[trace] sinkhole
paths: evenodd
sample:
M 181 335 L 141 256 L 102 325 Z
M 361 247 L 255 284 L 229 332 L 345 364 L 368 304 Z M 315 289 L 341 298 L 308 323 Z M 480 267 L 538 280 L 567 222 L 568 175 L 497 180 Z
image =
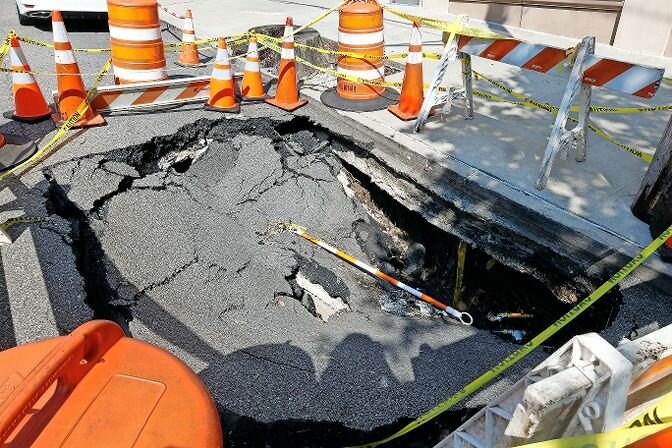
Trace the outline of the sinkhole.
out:
M 227 446 L 335 447 L 375 440 L 406 424 L 417 408 L 400 409 L 399 416 L 386 420 L 382 415 L 394 407 L 384 402 L 362 417 L 347 393 L 380 402 L 386 394 L 399 399 L 417 393 L 402 371 L 389 375 L 383 362 L 363 373 L 338 367 L 359 355 L 338 349 L 347 343 L 368 350 L 357 363 L 370 363 L 375 349 L 362 327 L 412 322 L 412 333 L 422 331 L 457 333 L 466 330 L 425 303 L 361 271 L 282 229 L 281 222 L 306 226 L 310 233 L 396 278 L 474 317 L 474 327 L 489 332 L 509 352 L 547 327 L 604 279 L 572 273 L 571 261 L 519 250 L 527 243 L 521 235 L 501 233 L 494 249 L 467 242 L 462 283 L 456 294 L 459 238 L 395 197 L 395 179 L 382 185 L 351 159 L 372 157 L 370 148 L 348 135 L 333 131 L 302 116 L 272 118 L 198 120 L 171 135 L 156 137 L 142 144 L 106 151 L 53 165 L 43 170 L 51 211 L 72 221 L 78 268 L 86 282 L 87 301 L 97 316 L 117 321 L 133 336 L 158 340 L 192 364 L 211 391 L 220 412 Z M 550 349 L 581 333 L 605 330 L 618 313 L 622 297 L 616 289 L 548 342 Z M 400 446 L 428 446 L 474 411 L 465 408 L 447 413 L 403 441 Z M 319 354 L 330 342 L 326 333 L 342 344 L 323 356 L 305 357 L 296 347 Z M 473 235 L 487 231 L 480 221 L 462 216 Z M 437 398 L 428 393 L 426 399 L 407 405 L 425 409 Z M 336 399 L 340 411 L 318 407 Z M 413 366 L 413 381 L 421 377 L 419 367 Z M 258 372 L 257 362 L 275 373 Z M 466 363 L 475 352 L 462 351 Z

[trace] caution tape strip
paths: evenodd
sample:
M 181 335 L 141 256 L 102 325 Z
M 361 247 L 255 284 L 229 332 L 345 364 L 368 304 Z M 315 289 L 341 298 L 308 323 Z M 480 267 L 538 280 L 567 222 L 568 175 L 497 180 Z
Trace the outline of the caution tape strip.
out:
M 672 427 L 672 393 L 668 393 L 626 425 L 618 429 L 605 433 L 593 434 L 521 445 L 520 447 L 533 448 L 622 448 L 640 440 Z
M 477 90 L 473 90 L 473 94 L 499 102 L 506 102 L 511 104 L 542 109 L 554 114 L 558 114 L 559 108 L 555 106 L 546 103 L 542 103 L 525 96 L 511 89 L 496 81 L 492 80 L 481 73 L 474 71 L 476 79 L 482 79 L 521 100 L 520 102 L 511 101 L 501 97 Z M 592 123 L 588 123 L 587 127 L 596 134 L 622 149 L 627 151 L 645 161 L 649 163 L 653 160 L 653 156 L 630 146 L 623 144 L 608 134 L 596 124 Z M 573 122 L 578 123 L 578 120 L 572 117 L 567 118 Z
M 10 43 L 12 32 L 11 30 L 7 35 L 3 41 L 2 45 L 0 45 L 0 64 L 3 64 L 10 47 Z
M 672 236 L 672 226 L 669 226 L 660 236 L 654 240 L 644 249 L 621 269 L 598 288 L 545 330 L 512 353 L 498 364 L 467 385 L 456 393 L 433 408 L 394 434 L 382 440 L 356 447 L 357 448 L 374 448 L 396 439 L 410 432 L 435 418 L 475 392 L 525 357 L 580 315 L 625 278 L 647 259 Z
M 87 93 L 86 97 L 71 116 L 59 129 L 53 138 L 41 148 L 31 157 L 25 161 L 0 175 L 0 179 L 4 179 L 13 173 L 27 166 L 32 164 L 40 158 L 44 153 L 55 145 L 80 119 L 89 108 L 91 103 L 97 94 L 97 90 L 104 76 L 109 71 L 112 62 L 110 57 L 100 71 L 91 88 Z
M 622 448 L 628 446 L 638 441 L 646 438 L 666 429 L 672 428 L 672 423 L 668 423 L 663 425 L 647 426 L 624 429 L 620 429 L 605 433 L 594 434 L 572 437 L 564 439 L 558 439 L 517 446 L 520 448 Z M 662 446 L 660 445 L 648 445 L 651 446 Z
M 49 221 L 49 218 L 29 217 L 18 217 L 9 219 L 3 223 L 0 223 L 0 230 L 4 231 L 8 230 L 14 226 L 23 223 L 31 223 L 44 222 Z
M 453 307 L 457 307 L 458 302 L 460 297 L 462 287 L 464 272 L 464 268 L 466 259 L 467 245 L 464 241 L 460 240 L 458 244 L 457 257 L 457 261 L 456 276 L 454 293 L 453 302 Z

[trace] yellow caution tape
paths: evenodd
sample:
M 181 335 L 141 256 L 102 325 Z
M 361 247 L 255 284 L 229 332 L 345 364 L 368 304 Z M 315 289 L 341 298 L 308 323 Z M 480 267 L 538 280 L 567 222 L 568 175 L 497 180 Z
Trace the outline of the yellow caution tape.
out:
M 18 217 L 9 219 L 3 223 L 0 223 L 0 230 L 7 231 L 12 227 L 19 224 L 24 223 L 31 223 L 44 222 L 49 221 L 49 218 L 25 217 Z
M 456 23 L 429 18 L 408 14 L 385 5 L 380 5 L 386 10 L 398 16 L 406 19 L 410 21 L 418 23 L 424 26 L 451 33 L 485 39 L 512 39 L 512 37 L 504 35 L 487 30 L 479 28 L 461 25 Z
M 4 60 L 8 51 L 9 51 L 10 40 L 12 35 L 12 31 L 10 31 L 3 41 L 2 45 L 0 45 L 0 65 L 4 63 Z
M 472 91 L 476 95 L 496 101 L 503 102 L 546 110 L 554 114 L 558 113 L 559 108 L 555 106 L 545 103 L 541 103 L 514 91 L 500 83 L 489 78 L 481 73 L 474 71 L 475 79 L 482 79 L 495 86 L 503 90 L 522 101 L 518 102 L 507 100 L 501 97 L 477 90 Z M 653 160 L 653 156 L 622 143 L 618 141 L 609 135 L 597 125 L 588 123 L 588 128 L 601 137 L 621 148 L 629 152 L 643 160 L 649 163 Z M 573 122 L 578 123 L 575 118 L 569 117 L 568 119 Z
M 601 113 L 622 114 L 649 112 L 657 111 L 672 110 L 672 106 L 656 106 L 643 108 L 637 107 L 621 107 L 599 106 L 591 106 L 590 108 L 591 112 Z M 475 79 L 482 79 L 491 84 L 496 86 L 501 89 L 522 100 L 535 103 L 538 107 L 552 112 L 560 110 L 558 107 L 545 103 L 538 103 L 531 99 L 513 91 L 512 89 L 506 87 L 502 84 L 497 82 L 478 72 L 474 71 Z M 579 106 L 573 106 L 569 109 L 573 112 L 579 112 Z
M 466 257 L 467 245 L 464 241 L 460 240 L 458 246 L 458 250 L 457 265 L 455 285 L 453 301 L 453 307 L 457 307 L 461 292 L 463 280 L 465 261 Z
M 104 76 L 110 68 L 112 62 L 110 58 L 101 69 L 91 88 L 87 93 L 86 97 L 71 116 L 59 129 L 53 138 L 45 145 L 41 148 L 31 157 L 25 161 L 0 175 L 0 179 L 3 179 L 22 168 L 32 164 L 38 160 L 44 153 L 55 145 L 80 119 L 89 108 L 91 103 L 97 94 L 97 90 Z
M 585 435 L 563 439 L 558 439 L 518 446 L 521 448 L 616 448 L 622 448 L 655 434 L 661 431 L 672 427 L 672 423 L 668 423 L 663 425 L 647 426 L 625 429 L 620 429 L 605 433 Z
M 357 447 L 358 448 L 374 448 L 396 439 L 408 433 L 422 425 L 430 421 L 473 393 L 521 360 L 571 322 L 618 284 L 649 257 L 672 236 L 672 226 L 670 226 L 635 257 L 591 294 L 584 299 L 544 331 L 509 355 L 498 364 L 467 385 L 456 393 L 427 412 L 394 434 L 382 440 Z
M 629 428 L 654 425 L 672 422 L 672 393 L 668 393 L 624 426 L 624 428 Z

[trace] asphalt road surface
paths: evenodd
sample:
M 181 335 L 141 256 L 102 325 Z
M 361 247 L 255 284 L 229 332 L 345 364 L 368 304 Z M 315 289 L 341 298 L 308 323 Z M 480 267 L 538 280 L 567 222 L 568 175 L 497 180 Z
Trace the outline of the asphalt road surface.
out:
M 288 446 L 284 436 L 292 437 L 292 446 L 332 446 L 366 440 L 398 428 L 401 421 L 421 415 L 517 348 L 484 331 L 432 318 L 400 316 L 380 311 L 379 300 L 390 292 L 375 281 L 294 236 L 269 232 L 275 221 L 294 220 L 364 260 L 376 259 L 376 245 L 386 245 L 384 232 L 338 178 L 343 166 L 329 150 L 330 140 L 298 125 L 291 115 L 261 104 L 245 106 L 242 115 L 230 118 L 194 106 L 158 113 L 107 117 L 108 126 L 69 133 L 68 140 L 37 167 L 0 185 L 0 221 L 16 216 L 49 216 L 50 222 L 15 227 L 10 231 L 15 243 L 0 252 L 0 348 L 65 333 L 93 316 L 104 308 L 130 320 L 127 329 L 135 337 L 159 345 L 186 361 L 206 383 L 222 415 L 226 437 L 236 446 Z M 643 285 L 633 285 L 624 291 L 625 301 L 617 322 L 605 332 L 612 342 L 628 335 L 631 329 L 654 321 L 666 325 L 669 300 Z M 332 316 L 327 323 L 316 317 L 296 293 L 299 276 L 345 302 L 350 310 Z M 482 406 L 517 380 L 525 369 L 538 363 L 544 354 L 538 351 L 456 409 Z M 109 47 L 108 35 L 97 24 L 67 22 L 74 47 Z M 50 42 L 49 29 L 18 26 L 12 2 L 0 4 L 0 31 L 15 29 L 21 35 Z M 29 126 L 0 118 L 0 130 L 46 142 L 56 131 L 51 121 Z M 33 70 L 53 72 L 53 57 L 49 49 L 24 45 L 24 50 Z M 105 54 L 76 53 L 83 73 L 95 74 L 105 61 Z M 10 77 L 0 74 L 0 110 L 12 110 Z M 54 76 L 40 76 L 39 83 L 45 93 L 55 88 Z M 309 105 L 300 114 L 318 117 L 320 110 Z

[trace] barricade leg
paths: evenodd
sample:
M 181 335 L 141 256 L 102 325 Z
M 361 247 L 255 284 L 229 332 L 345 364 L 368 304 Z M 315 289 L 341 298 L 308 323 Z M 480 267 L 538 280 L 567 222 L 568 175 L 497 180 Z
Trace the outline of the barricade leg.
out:
M 474 119 L 473 108 L 473 82 L 471 58 L 470 54 L 460 53 L 462 68 L 462 73 L 464 88 L 464 110 L 465 119 Z
M 558 154 L 565 150 L 569 151 L 573 143 L 577 142 L 577 160 L 585 160 L 586 148 L 586 130 L 590 100 L 590 87 L 582 84 L 588 56 L 594 54 L 595 42 L 595 37 L 585 37 L 581 42 L 578 48 L 578 53 L 557 116 L 544 156 L 536 186 L 540 190 L 545 187 L 551 171 L 553 163 Z M 565 130 L 569 117 L 571 107 L 578 95 L 581 99 L 579 124 L 573 130 Z
M 420 133 L 436 101 L 437 92 L 447 70 L 448 64 L 457 61 L 458 57 L 458 42 L 457 35 L 452 34 L 446 44 L 438 67 L 430 84 L 430 88 L 425 96 L 420 112 L 414 126 L 414 133 Z M 468 17 L 463 15 L 457 18 L 459 24 L 466 24 Z
M 583 84 L 581 90 L 579 100 L 579 122 L 575 129 L 576 129 L 576 140 L 577 150 L 575 159 L 580 162 L 585 160 L 587 155 L 587 129 L 589 117 L 592 93 L 592 86 Z

